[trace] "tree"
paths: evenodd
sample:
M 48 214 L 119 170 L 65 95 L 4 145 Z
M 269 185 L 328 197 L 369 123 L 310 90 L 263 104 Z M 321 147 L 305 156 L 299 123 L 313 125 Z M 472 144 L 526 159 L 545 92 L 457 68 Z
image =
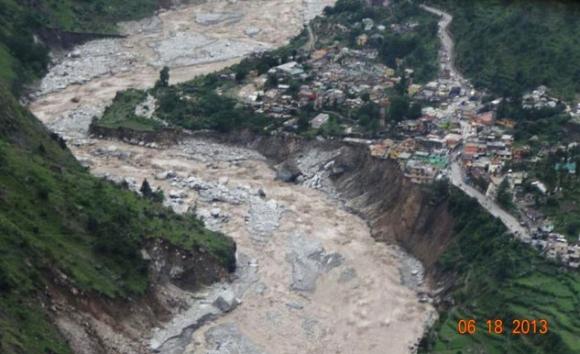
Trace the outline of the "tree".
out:
M 140 189 L 140 191 L 144 197 L 154 202 L 161 203 L 162 203 L 164 199 L 164 195 L 162 190 L 161 189 L 157 189 L 157 191 L 153 191 L 147 179 L 144 179 L 144 180 Z
M 331 116 L 330 118 L 321 128 L 322 135 L 329 137 L 338 136 L 342 135 L 343 131 L 343 130 L 335 116 Z
M 420 103 L 415 102 L 410 105 L 407 115 L 409 119 L 416 119 L 422 116 L 422 107 Z
M 144 197 L 149 198 L 153 193 L 153 191 L 147 179 L 144 179 L 144 180 L 140 189 L 140 191 Z
M 404 96 L 394 96 L 391 100 L 388 114 L 390 119 L 395 122 L 401 121 L 407 116 L 409 109 L 409 99 Z
M 496 200 L 500 206 L 501 206 L 506 209 L 511 209 L 513 206 L 512 199 L 512 195 L 509 189 L 509 183 L 507 179 L 504 179 L 500 184 L 497 191 Z
M 370 101 L 370 96 L 369 92 L 364 92 L 363 94 L 362 92 L 361 98 L 365 103 Z
M 238 65 L 235 70 L 235 80 L 238 82 L 242 82 L 247 76 L 249 72 L 249 71 L 246 66 Z
M 155 87 L 156 88 L 161 88 L 168 87 L 169 85 L 170 75 L 169 71 L 170 71 L 169 67 L 165 66 L 160 72 L 160 76 L 158 81 L 156 82 Z

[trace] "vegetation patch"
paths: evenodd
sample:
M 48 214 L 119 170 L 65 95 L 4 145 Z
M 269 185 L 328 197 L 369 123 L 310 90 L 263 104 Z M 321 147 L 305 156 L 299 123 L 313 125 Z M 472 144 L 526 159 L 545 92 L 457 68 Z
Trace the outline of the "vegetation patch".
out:
M 80 166 L 57 135 L 50 135 L 33 116 L 20 107 L 6 90 L 0 90 L 0 208 L 0 296 L 0 352 L 44 353 L 68 353 L 57 332 L 51 326 L 38 301 L 32 301 L 55 274 L 64 274 L 70 285 L 85 293 L 92 293 L 111 298 L 124 298 L 144 294 L 148 287 L 148 264 L 141 256 L 140 251 L 149 239 L 161 238 L 184 250 L 205 251 L 227 270 L 235 266 L 235 244 L 228 237 L 205 229 L 202 222 L 190 215 L 177 215 L 161 205 L 159 198 L 143 197 L 106 181 L 93 177 Z
M 578 311 L 580 303 L 580 275 L 576 272 L 570 272 L 540 256 L 530 247 L 509 237 L 503 224 L 485 212 L 475 200 L 452 188 L 449 195 L 449 210 L 455 219 L 454 242 L 441 258 L 438 265 L 443 278 L 455 278 L 453 288 L 439 320 L 422 342 L 421 353 L 467 353 L 474 352 L 497 353 L 577 353 L 580 349 L 580 315 Z M 546 319 L 549 323 L 549 333 L 545 335 L 525 335 L 515 336 L 510 333 L 513 319 Z M 472 319 L 478 321 L 475 335 L 460 335 L 457 331 L 458 321 Z M 486 324 L 488 320 L 502 319 L 507 331 L 503 334 L 489 334 Z
M 512 1 L 490 0 L 473 1 L 453 0 L 431 0 L 427 2 L 448 10 L 454 17 L 451 28 L 456 45 L 457 65 L 476 86 L 487 88 L 503 96 L 521 96 L 522 92 L 535 88 L 541 85 L 547 85 L 556 94 L 565 98 L 573 98 L 580 90 L 580 70 L 576 64 L 580 59 L 580 24 L 577 20 L 580 15 L 580 4 L 575 1 L 534 1 L 518 0 Z

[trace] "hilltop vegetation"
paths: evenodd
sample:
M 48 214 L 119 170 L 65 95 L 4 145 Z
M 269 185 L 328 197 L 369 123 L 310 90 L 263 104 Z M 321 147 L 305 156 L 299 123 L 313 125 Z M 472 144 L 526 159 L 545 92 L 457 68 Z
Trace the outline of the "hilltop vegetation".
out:
M 13 92 L 21 92 L 24 84 L 38 78 L 44 73 L 49 62 L 48 49 L 34 39 L 34 35 L 46 29 L 57 29 L 67 31 L 109 33 L 116 32 L 116 23 L 121 20 L 137 19 L 152 14 L 157 7 L 158 0 L 98 0 L 94 1 L 72 0 L 50 0 L 26 1 L 0 0 L 0 81 L 7 82 Z
M 510 239 L 503 224 L 486 213 L 476 202 L 453 188 L 449 196 L 449 210 L 455 219 L 454 242 L 444 254 L 437 265 L 441 278 L 454 278 L 454 285 L 451 292 L 452 301 L 447 301 L 447 307 L 430 333 L 422 343 L 422 352 L 437 353 L 577 353 L 580 349 L 580 275 L 576 272 L 570 272 L 538 255 L 531 247 Z M 545 335 L 511 335 L 512 319 L 546 319 L 549 323 L 549 333 Z M 477 320 L 477 332 L 473 335 L 461 335 L 457 333 L 457 322 L 472 319 Z M 485 322 L 491 320 L 502 319 L 506 332 L 502 335 L 489 333 Z
M 448 10 L 454 17 L 451 29 L 456 45 L 456 62 L 461 71 L 479 87 L 488 88 L 497 94 L 505 96 L 518 96 L 524 91 L 546 84 L 557 95 L 567 98 L 573 98 L 580 90 L 580 68 L 576 65 L 580 60 L 580 22 L 576 20 L 580 17 L 580 2 L 561 0 L 554 1 L 542 0 L 536 1 L 516 0 L 512 1 L 492 0 L 466 1 L 460 0 L 431 0 L 427 2 Z

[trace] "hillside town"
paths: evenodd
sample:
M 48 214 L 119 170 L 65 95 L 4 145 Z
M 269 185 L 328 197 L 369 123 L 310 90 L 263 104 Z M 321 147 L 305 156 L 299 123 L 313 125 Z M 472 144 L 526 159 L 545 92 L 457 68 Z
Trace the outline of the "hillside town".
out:
M 516 221 L 512 231 L 515 236 L 536 247 L 547 257 L 561 262 L 572 268 L 580 268 L 580 242 L 554 232 L 554 223 L 535 207 L 533 194 L 524 192 L 522 185 L 527 176 L 525 171 L 512 171 L 511 165 L 538 161 L 544 152 L 533 152 L 529 145 L 517 144 L 514 137 L 516 122 L 512 119 L 498 118 L 497 111 L 502 99 L 484 102 L 484 93 L 478 91 L 454 69 L 445 47 L 440 50 L 441 73 L 437 79 L 423 84 L 414 83 L 412 69 L 402 67 L 391 68 L 379 62 L 377 50 L 365 46 L 370 36 L 363 34 L 357 37 L 355 48 L 337 45 L 312 51 L 306 58 L 294 58 L 270 69 L 265 75 L 256 75 L 239 93 L 241 100 L 258 112 L 265 114 L 280 126 L 279 130 L 293 132 L 298 129 L 301 117 L 306 111 L 310 130 L 320 131 L 334 119 L 339 122 L 345 142 L 367 144 L 371 155 L 377 158 L 395 160 L 410 180 L 418 184 L 427 184 L 450 177 L 452 163 L 461 167 L 462 183 L 474 187 L 494 208 L 503 209 L 496 202 L 501 184 L 506 182 L 510 192 L 512 208 L 508 212 Z M 395 88 L 403 84 L 410 101 L 419 103 L 422 108 L 419 117 L 389 123 L 386 117 Z M 577 113 L 557 99 L 549 96 L 547 88 L 542 86 L 522 97 L 522 109 L 562 108 L 571 114 Z M 370 101 L 378 107 L 378 134 L 369 134 L 349 115 Z M 570 161 L 552 166 L 558 170 L 564 170 L 572 176 L 576 175 L 577 163 Z M 541 195 L 549 193 L 545 184 L 538 179 L 531 183 Z M 369 18 L 362 21 L 369 32 L 373 25 Z M 402 29 L 381 27 L 380 31 L 393 31 Z

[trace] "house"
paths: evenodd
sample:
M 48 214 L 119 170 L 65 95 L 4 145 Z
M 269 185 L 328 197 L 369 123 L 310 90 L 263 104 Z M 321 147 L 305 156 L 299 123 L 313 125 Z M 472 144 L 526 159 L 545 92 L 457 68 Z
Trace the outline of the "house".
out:
M 366 34 L 360 34 L 356 39 L 357 46 L 362 47 L 366 45 L 368 41 L 368 35 Z
M 522 185 L 523 181 L 525 178 L 527 174 L 524 172 L 513 172 L 508 174 L 509 181 L 512 189 L 513 188 Z
M 475 116 L 474 121 L 479 124 L 485 126 L 491 126 L 494 124 L 495 116 L 494 112 L 490 111 L 491 112 L 487 112 L 479 114 Z
M 274 73 L 282 73 L 291 76 L 296 76 L 300 75 L 304 73 L 304 71 L 301 65 L 295 61 L 292 61 L 288 62 L 271 69 Z
M 532 222 L 536 222 L 541 221 L 544 217 L 543 213 L 535 209 L 529 208 L 526 211 L 526 215 Z
M 566 171 L 570 174 L 572 175 L 576 174 L 576 166 L 577 168 L 576 162 L 569 162 L 565 163 L 557 163 L 555 166 L 555 170 L 558 171 Z
M 385 75 L 387 78 L 391 78 L 395 76 L 395 70 L 391 68 L 387 67 L 386 67 L 385 71 Z
M 516 124 L 517 123 L 513 120 L 509 119 L 501 119 L 496 122 L 497 125 L 510 129 L 511 129 L 515 128 Z
M 437 169 L 430 166 L 424 164 L 420 161 L 411 159 L 406 162 L 405 167 L 405 176 L 411 179 L 412 182 L 420 184 L 432 182 L 435 177 L 437 173 Z
M 546 186 L 540 181 L 535 181 L 531 183 L 531 185 L 537 188 L 542 194 L 546 194 L 548 190 Z
M 445 136 L 443 140 L 447 146 L 447 147 L 452 149 L 456 147 L 462 140 L 462 136 L 458 134 L 456 134 L 450 133 Z
M 511 135 L 505 134 L 501 136 L 501 140 L 505 145 L 510 146 L 511 146 L 514 140 L 513 136 Z
M 499 157 L 504 161 L 508 161 L 512 159 L 512 155 L 511 151 L 507 150 L 500 150 L 502 151 L 497 151 L 496 154 Z
M 576 243 L 574 244 L 569 246 L 568 251 L 568 266 L 575 269 L 580 267 L 580 243 Z
M 488 151 L 493 152 L 497 152 L 503 150 L 505 150 L 506 146 L 506 144 L 500 141 L 491 141 L 486 144 L 487 148 Z
M 388 155 L 390 148 L 394 145 L 394 141 L 389 139 L 386 139 L 376 144 L 370 145 L 370 152 L 372 157 L 386 158 Z
M 464 145 L 463 154 L 463 156 L 468 156 L 475 157 L 477 156 L 480 150 L 478 144 L 472 143 L 468 143 Z
M 328 114 L 324 113 L 320 113 L 310 121 L 312 128 L 316 129 L 320 129 L 329 119 L 330 118 Z
M 557 259 L 566 262 L 568 261 L 568 243 L 566 239 L 563 235 L 555 233 L 549 233 L 546 248 L 546 254 L 547 258 L 552 259 Z
M 324 58 L 325 58 L 328 53 L 328 49 L 321 49 L 314 51 L 311 55 L 311 59 L 317 61 L 315 60 L 320 60 Z
M 530 148 L 527 146 L 523 146 L 525 147 L 516 148 L 512 148 L 512 152 L 513 158 L 517 160 L 521 160 L 525 158 L 529 153 L 530 152 Z
M 413 84 L 409 86 L 407 91 L 410 96 L 414 96 L 416 94 L 421 90 L 422 86 L 417 84 Z

